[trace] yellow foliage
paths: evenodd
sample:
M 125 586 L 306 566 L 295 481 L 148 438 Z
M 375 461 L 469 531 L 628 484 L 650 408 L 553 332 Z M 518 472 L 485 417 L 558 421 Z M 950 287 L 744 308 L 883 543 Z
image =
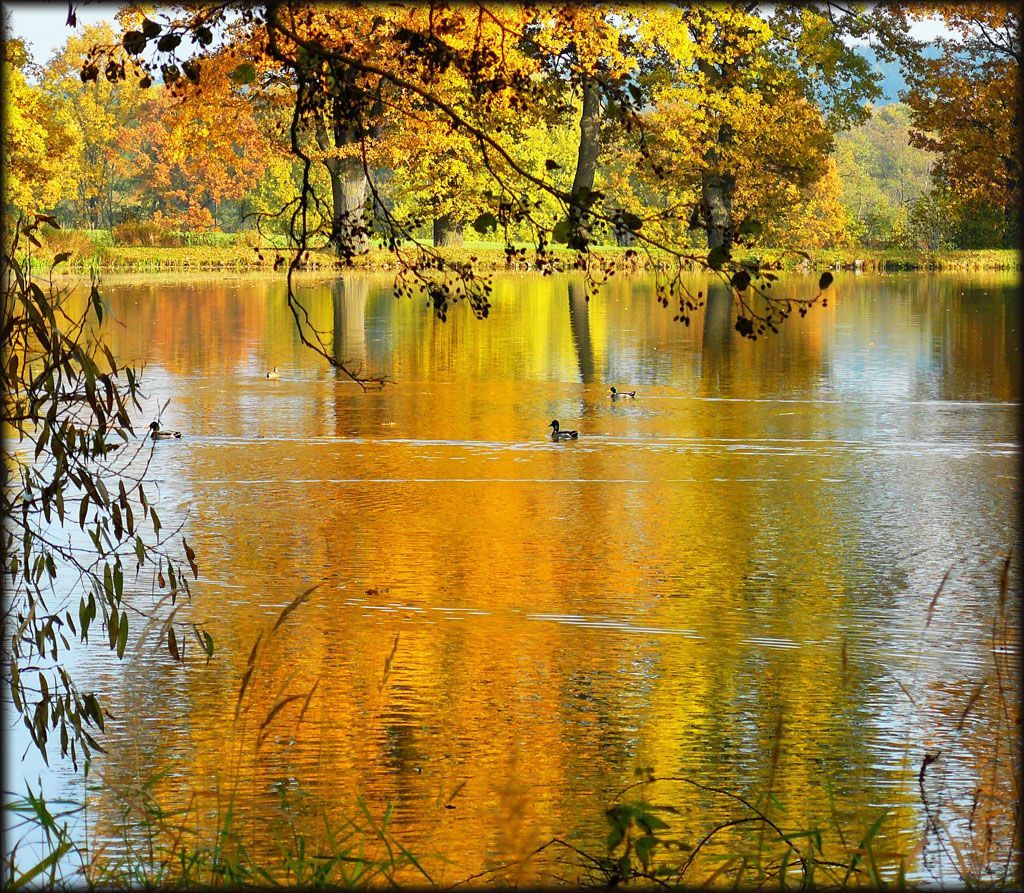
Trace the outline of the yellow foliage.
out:
M 4 42 L 4 155 L 5 181 L 4 204 L 20 212 L 49 211 L 74 188 L 79 171 L 77 155 L 80 138 L 68 114 L 67 108 L 56 103 L 38 86 L 28 83 L 25 74 L 31 67 L 31 60 L 22 40 L 11 39 Z

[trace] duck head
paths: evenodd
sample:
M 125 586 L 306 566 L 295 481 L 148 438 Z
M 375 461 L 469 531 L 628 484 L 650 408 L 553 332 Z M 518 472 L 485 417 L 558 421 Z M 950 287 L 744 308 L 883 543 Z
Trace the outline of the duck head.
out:
M 612 386 L 610 390 L 612 395 L 616 395 L 617 394 L 617 390 L 616 387 Z
M 558 433 L 559 429 L 559 423 L 557 420 L 553 420 L 548 427 L 553 428 L 554 433 Z
M 160 428 L 158 421 L 154 421 L 149 424 L 149 429 L 154 432 L 158 432 Z

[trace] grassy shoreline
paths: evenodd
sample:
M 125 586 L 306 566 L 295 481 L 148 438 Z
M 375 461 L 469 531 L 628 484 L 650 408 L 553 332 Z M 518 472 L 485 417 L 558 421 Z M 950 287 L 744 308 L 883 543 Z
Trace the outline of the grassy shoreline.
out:
M 1021 270 L 1021 252 L 1013 249 L 949 250 L 929 252 L 894 249 L 839 248 L 810 250 L 805 257 L 791 249 L 755 248 L 735 252 L 736 260 L 758 262 L 766 269 L 787 271 L 834 270 L 859 270 L 875 272 Z M 92 252 L 75 252 L 59 270 L 66 273 L 110 272 L 259 271 L 284 273 L 292 256 L 288 249 L 264 248 L 259 251 L 249 246 L 140 247 L 97 246 Z M 527 245 L 527 251 L 510 264 L 503 245 L 470 243 L 462 247 L 437 249 L 446 260 L 458 263 L 472 262 L 479 271 L 533 271 L 533 253 Z M 363 271 L 395 271 L 399 266 L 394 254 L 376 247 L 354 259 L 349 267 L 327 252 L 310 252 L 304 268 L 314 270 L 353 269 Z M 651 271 L 660 257 L 647 258 L 643 253 L 627 257 L 625 248 L 599 247 L 591 253 L 599 263 L 614 262 L 619 273 L 642 273 Z M 34 253 L 33 266 L 42 272 L 49 269 L 55 252 L 43 248 Z M 577 257 L 573 251 L 555 250 L 556 265 L 570 272 Z M 703 255 L 703 249 L 694 249 L 694 256 Z

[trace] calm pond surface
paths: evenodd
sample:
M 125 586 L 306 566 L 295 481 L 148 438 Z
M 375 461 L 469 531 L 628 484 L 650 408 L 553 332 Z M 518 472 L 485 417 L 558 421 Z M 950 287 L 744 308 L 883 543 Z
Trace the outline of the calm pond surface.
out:
M 90 794 L 90 835 L 116 840 L 120 793 L 162 773 L 153 790 L 164 807 L 234 796 L 238 813 L 270 829 L 284 809 L 316 825 L 316 808 L 350 816 L 360 795 L 375 816 L 393 806 L 393 832 L 443 882 L 453 882 L 524 855 L 556 835 L 601 855 L 607 830 L 602 810 L 644 767 L 758 799 L 771 788 L 791 830 L 841 823 L 855 837 L 892 806 L 881 835 L 897 849 L 913 852 L 925 825 L 916 777 L 926 751 L 959 747 L 966 756 L 943 766 L 943 796 L 961 808 L 985 782 L 954 726 L 991 657 L 1000 563 L 1019 534 L 1020 318 L 1016 274 L 840 275 L 828 304 L 754 344 L 735 335 L 726 294 L 714 286 L 710 306 L 685 329 L 656 304 L 650 279 L 615 279 L 587 306 L 566 277 L 498 276 L 491 318 L 481 323 L 460 306 L 441 324 L 416 300 L 395 300 L 387 276 L 308 280 L 302 293 L 337 356 L 395 383 L 366 393 L 299 344 L 280 279 L 242 276 L 105 280 L 102 288 L 117 322 L 106 330 L 115 355 L 146 363 L 147 417 L 169 399 L 162 423 L 185 432 L 182 441 L 155 444 L 150 472 L 166 529 L 180 523 L 201 567 L 190 617 L 207 625 L 218 646 L 206 669 L 192 640 L 184 668 L 153 647 L 120 664 L 96 650 L 80 667 L 114 713 Z M 644 796 L 679 808 L 671 834 L 692 845 L 735 806 L 680 782 L 661 782 Z M 272 637 L 266 635 L 284 606 L 313 584 L 321 584 Z M 554 444 L 545 436 L 551 419 L 582 432 L 578 443 Z M 259 658 L 236 722 L 239 685 L 259 634 Z M 812 294 L 817 278 L 791 276 L 775 289 Z M 922 878 L 937 870 L 927 845 L 909 867 Z M 70 770 L 57 769 L 66 793 L 83 792 Z M 612 402 L 609 386 L 638 390 L 636 400 Z M 530 867 L 496 879 L 536 880 Z

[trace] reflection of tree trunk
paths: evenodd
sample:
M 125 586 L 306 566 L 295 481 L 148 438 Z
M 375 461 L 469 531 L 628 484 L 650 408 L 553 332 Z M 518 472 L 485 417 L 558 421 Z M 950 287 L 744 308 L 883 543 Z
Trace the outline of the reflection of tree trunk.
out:
M 721 285 L 709 285 L 703 323 L 700 375 L 703 382 L 720 386 L 729 382 L 731 349 L 733 333 L 733 307 L 731 289 Z
M 589 323 L 589 304 L 586 298 L 587 293 L 584 285 L 579 282 L 570 282 L 568 287 L 570 326 L 577 355 L 581 378 L 584 383 L 595 381 L 595 368 Z
M 367 356 L 365 319 L 366 305 L 368 294 L 368 280 L 363 276 L 338 278 L 332 288 L 333 326 L 333 354 L 336 361 L 342 362 L 351 367 L 358 367 L 366 364 Z
M 435 217 L 433 223 L 433 243 L 435 247 L 461 247 L 463 243 L 463 224 L 455 219 L 452 215 L 448 214 L 439 217 Z
M 577 164 L 571 191 L 571 202 L 569 210 L 570 234 L 569 247 L 583 247 L 588 238 L 585 231 L 586 219 L 586 207 L 585 200 L 593 188 L 600 149 L 600 131 L 601 121 L 600 84 L 592 78 L 584 76 L 582 83 L 582 105 Z

